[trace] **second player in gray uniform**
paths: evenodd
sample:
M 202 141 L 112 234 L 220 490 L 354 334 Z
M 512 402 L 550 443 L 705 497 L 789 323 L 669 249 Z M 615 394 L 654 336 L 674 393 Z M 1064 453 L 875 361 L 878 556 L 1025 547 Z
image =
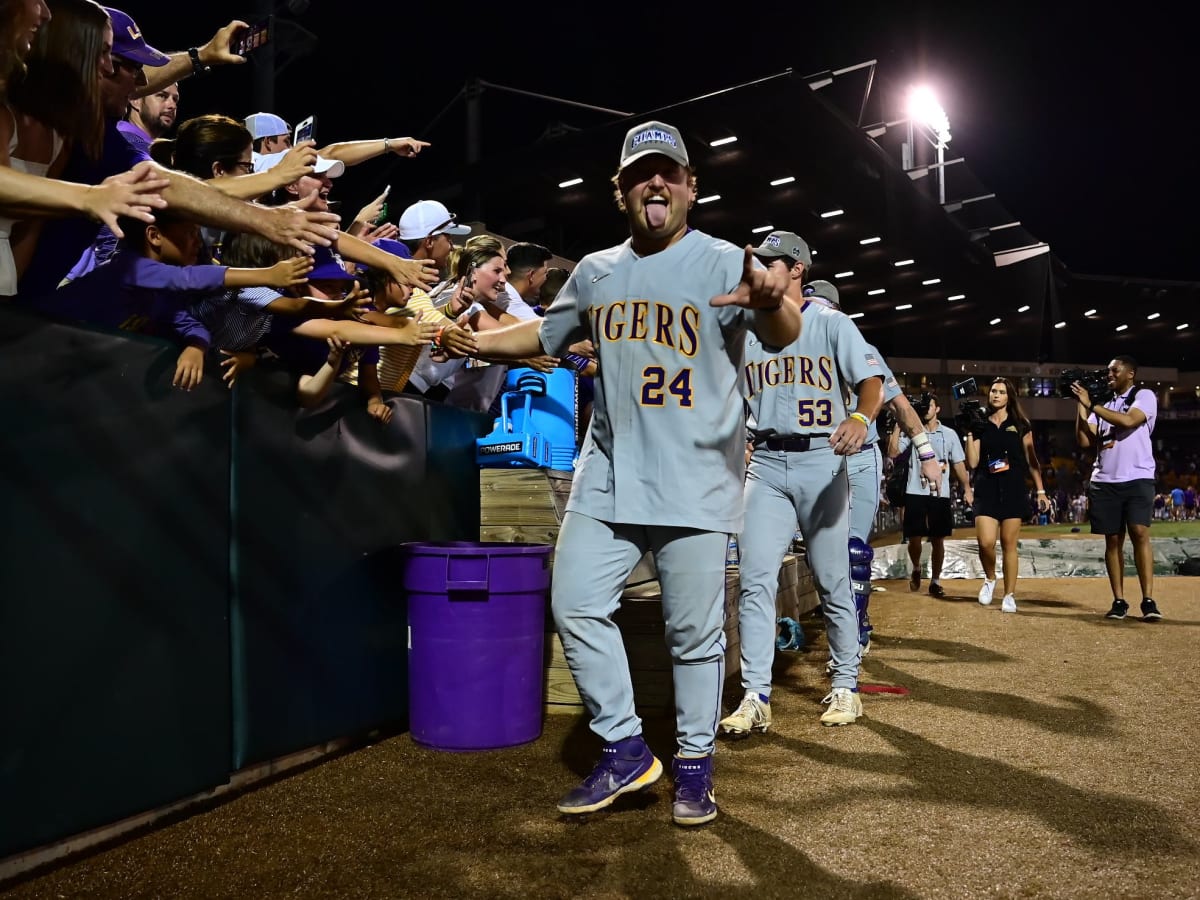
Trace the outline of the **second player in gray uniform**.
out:
M 872 628 L 869 618 L 869 603 L 871 592 L 871 565 L 874 553 L 869 541 L 879 504 L 883 472 L 877 420 L 872 417 L 864 445 L 847 462 L 850 489 L 849 512 L 849 555 L 851 584 L 858 618 L 859 640 L 863 655 L 869 650 Z M 883 402 L 912 439 L 925 432 L 923 423 L 903 392 L 883 357 L 873 345 L 867 345 L 879 363 L 883 382 Z M 804 295 L 810 302 L 823 303 L 841 311 L 840 295 L 835 286 L 827 281 L 815 280 L 808 285 Z M 935 459 L 921 462 L 922 474 L 932 487 L 940 477 L 940 470 Z M 849 408 L 851 412 L 857 410 L 857 396 L 852 396 Z
M 675 786 L 673 820 L 680 825 L 699 825 L 717 816 L 712 784 L 712 757 L 724 672 L 725 549 L 729 534 L 742 529 L 745 418 L 738 386 L 747 328 L 776 345 L 791 344 L 801 328 L 798 306 L 783 297 L 784 279 L 757 266 L 750 252 L 686 227 L 687 211 L 695 200 L 695 178 L 679 131 L 662 122 L 647 122 L 626 134 L 617 181 L 619 204 L 629 219 L 632 240 L 582 259 L 542 320 L 477 334 L 479 353 L 507 358 L 563 353 L 571 343 L 591 338 L 599 364 L 593 413 L 556 547 L 551 607 L 570 670 L 592 719 L 591 728 L 604 742 L 601 761 L 585 780 L 558 802 L 559 812 L 574 815 L 602 809 L 622 793 L 643 788 L 657 780 L 663 767 L 644 742 L 621 635 L 612 619 L 629 574 L 647 550 L 654 552 L 661 585 L 667 644 L 672 657 L 678 746 L 672 764 Z
M 860 649 L 846 553 L 849 526 L 846 457 L 861 448 L 870 422 L 882 403 L 881 367 L 852 321 L 837 310 L 803 299 L 803 274 L 812 258 L 803 239 L 791 232 L 772 232 L 754 253 L 762 262 L 789 275 L 788 295 L 803 303 L 800 338 L 780 350 L 750 338 L 743 387 L 749 412 L 748 428 L 754 448 L 746 478 L 746 522 L 739 539 L 741 593 L 739 613 L 743 698 L 737 709 L 720 724 L 730 735 L 768 730 L 771 720 L 769 701 L 776 632 L 776 599 L 780 567 L 797 525 L 800 529 L 824 611 L 832 660 L 832 686 L 821 721 L 825 725 L 852 724 L 863 711 L 857 690 Z M 846 390 L 856 391 L 861 412 L 847 416 Z

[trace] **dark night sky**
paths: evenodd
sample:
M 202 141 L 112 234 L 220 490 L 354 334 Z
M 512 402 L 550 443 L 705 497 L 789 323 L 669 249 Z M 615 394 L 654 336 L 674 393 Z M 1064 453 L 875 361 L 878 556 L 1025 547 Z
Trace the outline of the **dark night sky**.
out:
M 1196 75 L 1185 64 L 1185 23 L 1127 7 L 1111 16 L 1092 3 L 1027 4 L 839 3 L 779 6 L 763 17 L 737 16 L 769 5 L 729 6 L 720 17 L 658 4 L 565 4 L 447 5 L 445 17 L 425 16 L 426 6 L 312 0 L 307 12 L 293 17 L 320 38 L 316 51 L 281 74 L 275 110 L 293 122 L 314 111 L 321 125 L 320 141 L 420 133 L 469 77 L 603 106 L 638 112 L 790 68 L 804 74 L 879 59 L 879 80 L 899 86 L 922 78 L 938 87 L 954 135 L 949 156 L 960 156 L 1007 209 L 1076 273 L 1200 281 L 1200 261 L 1190 241 L 1192 213 L 1200 198 L 1185 136 L 1195 102 Z M 153 45 L 169 50 L 200 42 L 231 17 L 253 19 L 253 5 L 216 1 L 191 7 L 185 21 L 178 6 L 129 0 L 128 7 Z M 248 65 L 185 84 L 183 117 L 216 110 L 239 117 L 254 110 Z M 510 118 L 488 140 L 532 142 L 551 118 L 586 127 L 603 121 L 595 115 L 507 97 L 495 101 Z M 435 151 L 461 155 L 456 110 L 437 128 Z M 406 188 L 419 193 L 420 160 L 402 168 Z

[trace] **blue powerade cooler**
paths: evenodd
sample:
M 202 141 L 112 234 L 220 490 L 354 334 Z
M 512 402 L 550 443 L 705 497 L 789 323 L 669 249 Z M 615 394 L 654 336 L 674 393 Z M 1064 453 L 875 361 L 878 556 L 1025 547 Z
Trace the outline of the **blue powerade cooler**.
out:
M 559 367 L 547 374 L 528 368 L 509 369 L 500 398 L 501 412 L 490 434 L 477 440 L 476 460 L 479 467 L 539 467 L 568 471 L 572 469 L 577 455 L 577 384 L 575 371 Z

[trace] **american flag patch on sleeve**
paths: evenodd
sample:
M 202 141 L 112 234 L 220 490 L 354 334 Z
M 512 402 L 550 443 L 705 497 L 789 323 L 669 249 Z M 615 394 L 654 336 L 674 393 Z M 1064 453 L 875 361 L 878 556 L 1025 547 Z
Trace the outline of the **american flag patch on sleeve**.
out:
M 869 353 L 865 355 L 865 359 L 868 365 L 878 367 L 879 365 L 878 360 L 874 354 Z
M 895 376 L 890 376 L 887 380 L 887 386 L 898 390 L 898 383 L 894 377 Z

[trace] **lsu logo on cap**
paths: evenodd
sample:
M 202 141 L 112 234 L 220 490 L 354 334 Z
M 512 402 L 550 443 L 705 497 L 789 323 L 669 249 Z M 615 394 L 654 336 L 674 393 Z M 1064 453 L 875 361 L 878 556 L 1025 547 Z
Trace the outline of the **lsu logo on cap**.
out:
M 678 144 L 674 136 L 668 132 L 658 129 L 647 129 L 634 135 L 631 142 L 631 147 L 636 148 L 643 144 L 648 142 L 657 143 L 664 143 L 674 149 L 678 149 Z

